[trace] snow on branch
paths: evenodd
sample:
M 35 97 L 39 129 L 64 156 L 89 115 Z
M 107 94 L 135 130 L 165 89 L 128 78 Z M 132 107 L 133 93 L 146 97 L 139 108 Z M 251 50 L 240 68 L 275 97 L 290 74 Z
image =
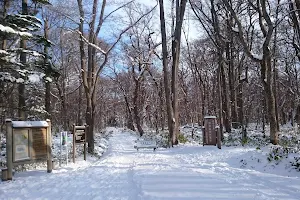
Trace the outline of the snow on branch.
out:
M 8 26 L 3 26 L 1 23 L 0 26 L 0 32 L 8 34 L 12 34 L 21 36 L 22 37 L 32 37 L 32 34 L 27 32 L 21 31 L 17 31 L 12 28 Z
M 82 33 L 78 30 L 76 32 L 80 35 L 84 42 L 93 47 L 97 50 L 99 51 L 103 54 L 107 54 L 107 52 L 106 52 L 100 47 L 99 46 L 88 41 L 88 39 L 86 39 Z

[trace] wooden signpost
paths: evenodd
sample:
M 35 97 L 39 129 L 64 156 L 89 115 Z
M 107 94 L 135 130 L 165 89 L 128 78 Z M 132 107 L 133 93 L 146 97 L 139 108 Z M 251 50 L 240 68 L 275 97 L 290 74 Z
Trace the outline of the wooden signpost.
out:
M 75 156 L 76 150 L 75 145 L 80 144 L 84 144 L 84 160 L 86 160 L 86 139 L 87 127 L 89 126 L 85 125 L 81 126 L 76 126 L 74 123 L 73 128 L 73 163 L 75 163 Z
M 203 146 L 206 145 L 217 145 L 218 148 L 221 149 L 221 136 L 219 128 L 217 125 L 216 116 L 208 116 L 204 117 L 204 125 L 202 128 L 203 142 Z
M 7 169 L 2 171 L 6 171 L 5 176 L 2 175 L 2 180 L 12 180 L 12 172 L 13 166 L 30 163 L 34 162 L 38 160 L 47 160 L 47 172 L 50 173 L 52 172 L 52 163 L 51 140 L 51 124 L 50 120 L 42 121 L 13 121 L 7 118 L 6 123 L 6 149 L 7 165 Z

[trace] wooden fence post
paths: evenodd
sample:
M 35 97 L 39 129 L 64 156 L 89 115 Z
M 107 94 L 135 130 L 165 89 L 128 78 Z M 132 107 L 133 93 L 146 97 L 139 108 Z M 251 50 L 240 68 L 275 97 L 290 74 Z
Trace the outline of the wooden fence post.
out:
M 12 131 L 12 120 L 10 119 L 6 119 L 6 148 L 7 166 L 7 180 L 12 180 L 12 170 L 13 166 L 12 157 L 13 157 L 12 152 L 13 154 L 12 139 L 13 135 Z
M 52 147 L 51 140 L 52 142 L 51 136 L 52 138 L 51 129 L 51 123 L 50 119 L 47 119 L 46 122 L 48 123 L 47 132 L 47 173 L 51 173 L 53 168 L 52 157 L 52 150 L 51 145 Z

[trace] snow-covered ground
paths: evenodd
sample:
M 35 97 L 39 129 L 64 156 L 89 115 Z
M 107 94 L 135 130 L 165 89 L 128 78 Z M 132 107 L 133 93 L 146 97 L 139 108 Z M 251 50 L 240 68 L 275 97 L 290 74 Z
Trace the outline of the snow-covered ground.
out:
M 168 149 L 160 148 L 155 151 L 148 149 L 136 151 L 133 147 L 136 136 L 131 133 L 112 128 L 113 133 L 109 140 L 109 147 L 99 161 L 90 158 L 86 161 L 81 160 L 74 164 L 64 165 L 49 174 L 45 170 L 37 170 L 15 173 L 12 181 L 0 182 L 0 200 L 13 199 L 64 199 L 139 200 L 208 200 L 212 199 L 244 200 L 274 200 L 278 199 L 291 200 L 300 200 L 300 173 L 295 170 L 291 170 L 275 165 L 270 168 L 264 164 L 266 157 L 262 154 L 263 150 L 249 147 L 224 147 L 220 150 L 213 146 L 202 146 L 193 144 L 187 145 L 180 145 L 175 148 Z

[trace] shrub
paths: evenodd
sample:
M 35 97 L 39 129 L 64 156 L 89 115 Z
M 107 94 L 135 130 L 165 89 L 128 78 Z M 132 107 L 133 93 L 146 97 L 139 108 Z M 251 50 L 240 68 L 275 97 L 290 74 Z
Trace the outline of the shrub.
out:
M 187 139 L 183 134 L 179 134 L 178 137 L 179 144 L 180 143 L 186 143 L 188 140 Z
M 289 149 L 285 147 L 279 146 L 272 146 L 270 150 L 270 152 L 267 158 L 269 162 L 275 161 L 276 165 L 277 164 L 281 161 L 282 158 L 286 158 L 288 157 Z
M 294 160 L 290 162 L 293 167 L 298 171 L 300 171 L 300 157 L 294 157 Z

